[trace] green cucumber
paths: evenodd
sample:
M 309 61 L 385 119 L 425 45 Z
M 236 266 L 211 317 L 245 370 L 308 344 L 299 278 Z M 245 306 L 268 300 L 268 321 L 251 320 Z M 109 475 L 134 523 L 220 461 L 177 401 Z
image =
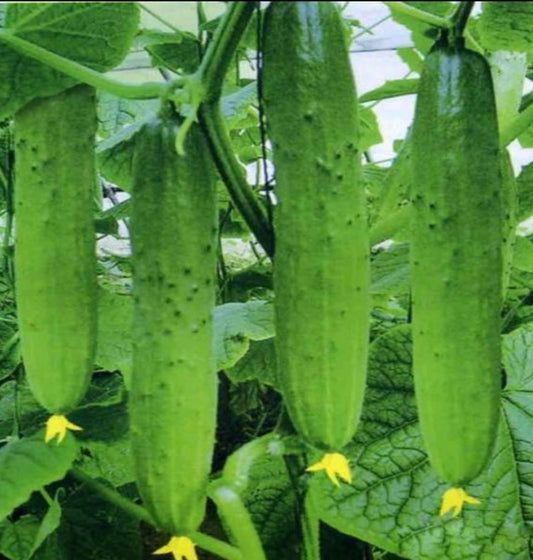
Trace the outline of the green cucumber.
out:
M 97 121 L 95 91 L 88 86 L 79 85 L 54 96 L 35 99 L 15 114 L 15 209 L 16 231 L 15 262 L 15 286 L 23 361 L 30 388 L 40 404 L 53 414 L 65 414 L 71 411 L 85 394 L 92 370 L 96 335 L 96 267 L 93 201 L 96 174 L 94 148 Z
M 451 45 L 445 37 L 438 41 L 427 57 L 421 78 L 413 128 L 413 213 L 411 250 L 415 387 L 422 433 L 432 466 L 442 479 L 455 486 L 465 484 L 481 472 L 491 453 L 499 417 L 500 389 L 500 315 L 502 304 L 502 238 L 503 224 L 501 163 L 499 149 L 498 125 L 490 69 L 482 56 L 465 48 L 460 40 Z
M 176 535 L 188 534 L 195 530 L 203 519 L 215 434 L 218 384 L 213 350 L 212 313 L 215 302 L 215 283 L 217 236 L 216 194 L 214 176 L 203 136 L 195 124 L 188 133 L 183 156 L 177 156 L 175 142 L 179 124 L 175 117 L 166 116 L 146 123 L 136 136 L 134 157 L 131 226 L 134 275 L 133 364 L 130 401 L 130 414 L 132 447 L 139 491 L 145 505 L 161 529 Z
M 282 391 L 291 420 L 298 431 L 310 444 L 322 449 L 339 449 L 353 437 L 361 412 L 366 375 L 369 328 L 369 247 L 364 189 L 360 169 L 357 98 L 341 17 L 335 4 L 330 2 L 272 2 L 265 14 L 263 80 L 265 109 L 268 131 L 273 147 L 275 170 L 275 193 L 278 200 L 274 217 L 276 248 L 274 268 L 276 347 Z

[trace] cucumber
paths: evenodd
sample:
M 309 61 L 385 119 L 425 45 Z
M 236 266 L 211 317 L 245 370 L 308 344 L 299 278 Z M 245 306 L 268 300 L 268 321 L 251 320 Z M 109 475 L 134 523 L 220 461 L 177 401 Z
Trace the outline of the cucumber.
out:
M 426 58 L 417 99 L 413 129 L 413 212 L 411 250 L 414 379 L 421 429 L 431 464 L 443 480 L 455 486 L 462 486 L 480 473 L 489 458 L 497 430 L 500 398 L 500 315 L 502 303 L 502 235 L 503 227 L 502 186 L 497 119 L 492 82 L 488 64 L 482 56 L 465 48 L 461 39 L 451 45 L 444 36 L 433 48 Z
M 93 201 L 96 174 L 94 148 L 97 121 L 95 91 L 88 86 L 79 85 L 54 96 L 35 99 L 15 114 L 15 209 L 16 231 L 15 260 L 15 290 L 23 360 L 29 385 L 37 401 L 51 413 L 63 415 L 73 410 L 86 392 L 92 370 L 96 336 L 96 267 Z
M 136 137 L 134 154 L 131 226 L 134 288 L 133 364 L 130 397 L 130 415 L 132 448 L 138 486 L 143 502 L 160 528 L 174 535 L 186 535 L 197 528 L 204 516 L 207 486 L 215 435 L 218 384 L 213 349 L 212 312 L 215 302 L 215 283 L 217 236 L 216 190 L 212 168 L 203 136 L 195 124 L 188 133 L 183 156 L 177 156 L 175 144 L 179 123 L 174 116 L 166 115 L 144 125 Z
M 326 450 L 342 448 L 353 436 L 360 416 L 365 386 L 369 331 L 369 249 L 365 196 L 360 167 L 357 98 L 341 17 L 335 4 L 330 2 L 272 2 L 265 14 L 263 73 L 264 102 L 268 133 L 272 142 L 275 168 L 275 193 L 278 200 L 274 217 L 276 248 L 274 268 L 276 350 L 283 397 L 295 429 L 313 446 Z

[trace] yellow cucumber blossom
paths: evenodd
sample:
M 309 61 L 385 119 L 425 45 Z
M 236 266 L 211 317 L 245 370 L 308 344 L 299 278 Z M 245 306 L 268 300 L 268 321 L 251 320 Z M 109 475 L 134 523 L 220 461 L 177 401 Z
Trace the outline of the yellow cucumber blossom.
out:
M 452 487 L 445 492 L 442 499 L 442 503 L 440 511 L 440 515 L 442 516 L 454 509 L 453 517 L 454 517 L 460 514 L 465 503 L 474 504 L 480 504 L 481 501 L 467 494 L 463 488 Z
M 336 486 L 341 486 L 336 476 L 338 475 L 341 479 L 350 484 L 352 483 L 352 474 L 347 460 L 345 456 L 339 453 L 326 453 L 320 461 L 308 467 L 305 471 L 313 472 L 325 470 L 327 475 Z
M 198 560 L 198 556 L 197 556 L 194 543 L 187 537 L 181 536 L 183 537 L 172 537 L 167 544 L 153 552 L 154 555 L 169 554 L 173 555 L 174 560 Z
M 57 436 L 57 444 L 61 443 L 66 436 L 67 430 L 81 431 L 82 428 L 72 423 L 63 415 L 52 415 L 46 423 L 45 442 L 48 442 Z

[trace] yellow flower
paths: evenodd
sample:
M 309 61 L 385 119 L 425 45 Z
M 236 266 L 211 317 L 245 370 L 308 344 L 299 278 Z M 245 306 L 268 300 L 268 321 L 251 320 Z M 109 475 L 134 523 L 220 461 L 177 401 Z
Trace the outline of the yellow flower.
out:
M 460 514 L 465 503 L 474 504 L 480 504 L 481 501 L 469 495 L 461 488 L 454 487 L 447 490 L 444 494 L 442 499 L 442 503 L 440 511 L 440 515 L 442 516 L 454 509 L 453 517 Z
M 305 471 L 313 472 L 325 470 L 327 475 L 336 486 L 340 486 L 337 475 L 346 482 L 350 484 L 352 483 L 352 476 L 348 462 L 345 456 L 339 453 L 326 453 L 320 461 L 308 467 Z
M 65 416 L 61 415 L 52 415 L 48 420 L 46 424 L 45 442 L 48 442 L 57 436 L 58 437 L 57 444 L 61 443 L 65 437 L 68 429 L 73 430 L 82 430 L 82 428 L 70 422 Z
M 153 555 L 168 554 L 172 554 L 174 559 L 175 560 L 199 560 L 195 550 L 195 544 L 187 537 L 172 537 L 168 543 L 154 552 Z

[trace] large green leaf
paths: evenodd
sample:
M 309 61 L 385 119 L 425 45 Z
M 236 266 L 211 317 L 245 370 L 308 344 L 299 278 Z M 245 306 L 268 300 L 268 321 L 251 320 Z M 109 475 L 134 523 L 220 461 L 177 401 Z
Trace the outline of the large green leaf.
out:
M 32 515 L 24 515 L 14 522 L 6 521 L 0 536 L 0 554 L 2 558 L 6 557 L 10 560 L 29 560 L 39 529 L 39 522 L 38 518 Z
M 11 442 L 0 449 L 0 486 L 1 490 L 0 511 L 0 520 L 5 518 L 17 507 L 27 501 L 31 493 L 50 483 L 63 478 L 77 455 L 78 445 L 75 438 L 69 434 L 59 446 L 55 441 L 48 443 L 44 442 L 42 430 L 34 436 Z
M 226 369 L 236 364 L 238 360 L 244 356 L 249 348 L 250 340 L 260 341 L 274 336 L 273 306 L 267 302 L 258 300 L 245 303 L 229 303 L 216 307 L 214 313 L 215 349 L 217 369 Z
M 107 71 L 119 64 L 128 52 L 138 27 L 139 9 L 135 2 L 43 2 L 27 3 L 15 2 L 8 4 L 4 28 L 13 34 L 48 50 L 100 71 Z M 35 97 L 53 95 L 74 84 L 74 80 L 32 59 L 22 56 L 0 41 L 0 119 L 10 115 Z
M 477 28 L 482 45 L 488 50 L 492 51 L 499 50 L 533 52 L 533 3 L 525 1 L 492 1 L 483 3 L 483 10 Z
M 375 341 L 371 347 L 368 384 L 362 421 L 353 442 L 345 451 L 351 462 L 354 478 L 353 485 L 344 484 L 337 490 L 320 472 L 312 478 L 312 489 L 322 519 L 336 529 L 413 560 L 523 560 L 530 559 L 528 527 L 533 520 L 533 465 L 530 461 L 533 406 L 530 396 L 533 386 L 533 326 L 527 326 L 504 337 L 504 363 L 508 378 L 502 401 L 502 418 L 492 458 L 487 469 L 467 486 L 467 491 L 482 501 L 480 506 L 467 506 L 460 517 L 438 516 L 441 496 L 447 487 L 433 472 L 426 457 L 418 424 L 411 372 L 411 343 L 409 326 L 402 326 L 391 330 Z

